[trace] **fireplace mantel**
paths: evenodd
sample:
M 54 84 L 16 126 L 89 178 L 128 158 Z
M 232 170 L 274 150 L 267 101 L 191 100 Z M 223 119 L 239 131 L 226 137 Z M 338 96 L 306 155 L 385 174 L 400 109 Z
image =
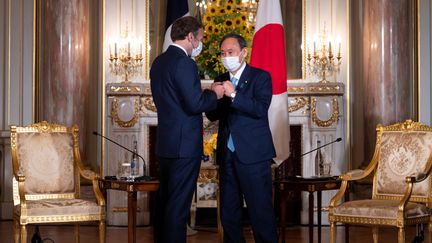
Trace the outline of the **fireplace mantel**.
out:
M 344 84 L 335 82 L 323 83 L 299 81 L 300 82 L 290 82 L 288 84 L 288 99 L 290 124 L 301 126 L 301 149 L 302 154 L 315 148 L 318 140 L 323 144 L 333 141 L 338 138 L 342 138 L 342 142 L 346 140 L 345 127 L 345 107 Z M 113 137 L 121 141 L 127 146 L 134 139 L 138 140 L 139 153 L 149 162 L 150 156 L 150 127 L 157 126 L 157 110 L 152 99 L 150 85 L 147 81 L 142 83 L 130 83 L 126 84 L 110 83 L 106 85 L 107 97 L 106 101 L 107 113 L 106 131 L 108 136 Z M 331 164 L 332 175 L 338 175 L 347 170 L 345 142 L 332 144 L 322 149 L 325 157 Z M 112 146 L 106 145 L 104 173 L 109 176 L 115 174 L 116 163 L 123 158 L 124 152 Z M 301 158 L 301 170 L 302 176 L 315 176 L 315 168 L 314 161 L 315 151 Z M 109 216 L 116 213 L 108 202 L 108 223 L 119 225 L 119 220 L 126 222 L 124 217 Z M 304 211 L 301 216 L 302 223 L 307 223 L 307 196 L 305 193 L 302 197 Z M 335 192 L 323 193 L 323 206 L 325 207 L 329 200 Z M 202 88 L 210 87 L 212 80 L 202 80 Z M 327 223 L 327 218 L 323 216 L 323 223 Z M 147 210 L 145 201 L 142 209 Z M 145 213 L 145 217 L 149 214 Z

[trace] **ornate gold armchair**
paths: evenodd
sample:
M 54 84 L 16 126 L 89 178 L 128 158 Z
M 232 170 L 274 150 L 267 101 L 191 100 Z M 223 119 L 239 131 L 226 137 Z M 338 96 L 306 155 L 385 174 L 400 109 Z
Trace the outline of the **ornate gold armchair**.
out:
M 84 169 L 80 157 L 77 126 L 69 127 L 48 123 L 44 121 L 24 127 L 11 126 L 11 148 L 13 172 L 14 226 L 14 236 L 15 242 L 27 242 L 26 224 L 33 224 L 56 223 L 75 222 L 76 242 L 79 242 L 79 222 L 86 221 L 98 221 L 100 243 L 105 242 L 105 200 L 99 186 L 98 180 L 99 176 L 92 171 Z M 80 176 L 92 181 L 94 192 L 97 200 L 90 200 L 80 199 Z
M 340 176 L 343 181 L 340 189 L 330 202 L 329 211 L 329 220 L 331 228 L 330 242 L 335 243 L 336 230 L 334 225 L 338 222 L 349 224 L 372 225 L 373 241 L 378 243 L 378 226 L 392 226 L 398 228 L 398 243 L 405 243 L 405 229 L 406 225 L 428 224 L 429 236 L 431 238 L 432 228 L 430 210 L 432 202 L 431 191 L 431 179 L 430 175 L 432 159 L 432 127 L 426 126 L 420 123 L 409 120 L 404 122 L 388 126 L 378 125 L 375 151 L 371 162 L 365 170 L 355 170 Z M 374 172 L 372 195 L 372 199 L 348 201 L 338 205 L 347 188 L 348 182 L 364 178 Z

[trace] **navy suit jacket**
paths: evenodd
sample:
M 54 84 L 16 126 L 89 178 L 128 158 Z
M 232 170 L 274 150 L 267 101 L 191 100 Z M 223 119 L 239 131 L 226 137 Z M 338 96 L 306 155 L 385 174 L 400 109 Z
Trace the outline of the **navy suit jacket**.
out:
M 150 81 L 153 100 L 157 108 L 158 120 L 156 151 L 156 155 L 167 158 L 185 158 L 200 157 L 203 153 L 202 122 L 203 122 L 202 113 L 217 108 L 217 96 L 213 91 L 209 90 L 202 91 L 201 84 L 196 63 L 180 48 L 171 45 L 166 51 L 156 58 L 151 67 L 150 74 Z
M 268 120 L 268 111 L 272 97 L 272 84 L 270 74 L 263 70 L 246 65 L 236 88 L 236 97 L 232 102 L 230 98 L 225 96 L 218 101 L 217 109 L 206 113 L 207 118 L 212 121 L 219 120 L 219 124 L 217 146 L 217 153 L 216 158 L 219 164 L 224 159 L 227 151 L 227 142 L 229 134 L 231 133 L 236 153 L 241 162 L 246 163 L 254 163 L 271 159 L 276 156 Z M 228 72 L 215 78 L 215 83 L 231 79 Z

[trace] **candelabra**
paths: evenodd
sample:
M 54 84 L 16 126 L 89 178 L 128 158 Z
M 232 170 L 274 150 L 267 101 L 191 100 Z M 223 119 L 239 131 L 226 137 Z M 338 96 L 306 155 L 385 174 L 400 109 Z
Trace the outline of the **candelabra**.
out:
M 126 48 L 126 44 L 124 44 L 117 49 L 117 43 L 114 43 L 114 55 L 112 54 L 111 49 L 111 45 L 109 45 L 109 54 L 110 70 L 114 75 L 123 76 L 123 82 L 126 83 L 130 81 L 137 73 L 141 73 L 143 64 L 142 49 L 142 43 L 139 44 L 139 52 L 137 51 L 138 47 L 131 50 L 131 44 L 129 41 Z
M 338 43 L 338 52 L 336 57 L 332 49 L 332 44 L 331 40 L 326 43 L 327 38 L 326 34 L 325 27 L 323 33 L 320 37 L 320 42 L 317 47 L 316 41 L 313 42 L 313 52 L 312 56 L 309 50 L 309 44 L 307 47 L 307 62 L 308 72 L 312 75 L 319 77 L 321 80 L 319 81 L 323 83 L 330 82 L 325 78 L 329 75 L 337 74 L 340 70 L 341 60 L 341 42 Z

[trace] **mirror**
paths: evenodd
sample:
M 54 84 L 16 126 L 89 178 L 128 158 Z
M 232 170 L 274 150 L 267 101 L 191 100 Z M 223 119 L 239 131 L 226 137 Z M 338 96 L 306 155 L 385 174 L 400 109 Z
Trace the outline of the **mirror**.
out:
M 302 46 L 304 44 L 306 29 L 303 24 L 304 20 L 305 6 L 306 8 L 305 0 L 280 0 L 285 33 L 287 74 L 287 79 L 290 80 L 305 79 L 305 69 L 304 65 L 305 61 L 303 57 Z M 151 0 L 150 3 L 149 19 L 150 43 L 150 55 L 149 60 L 150 65 L 157 55 L 161 53 L 165 31 L 165 21 L 167 0 L 163 0 L 159 1 Z M 189 5 L 190 13 L 195 13 L 196 9 L 195 4 L 196 0 L 189 0 Z

